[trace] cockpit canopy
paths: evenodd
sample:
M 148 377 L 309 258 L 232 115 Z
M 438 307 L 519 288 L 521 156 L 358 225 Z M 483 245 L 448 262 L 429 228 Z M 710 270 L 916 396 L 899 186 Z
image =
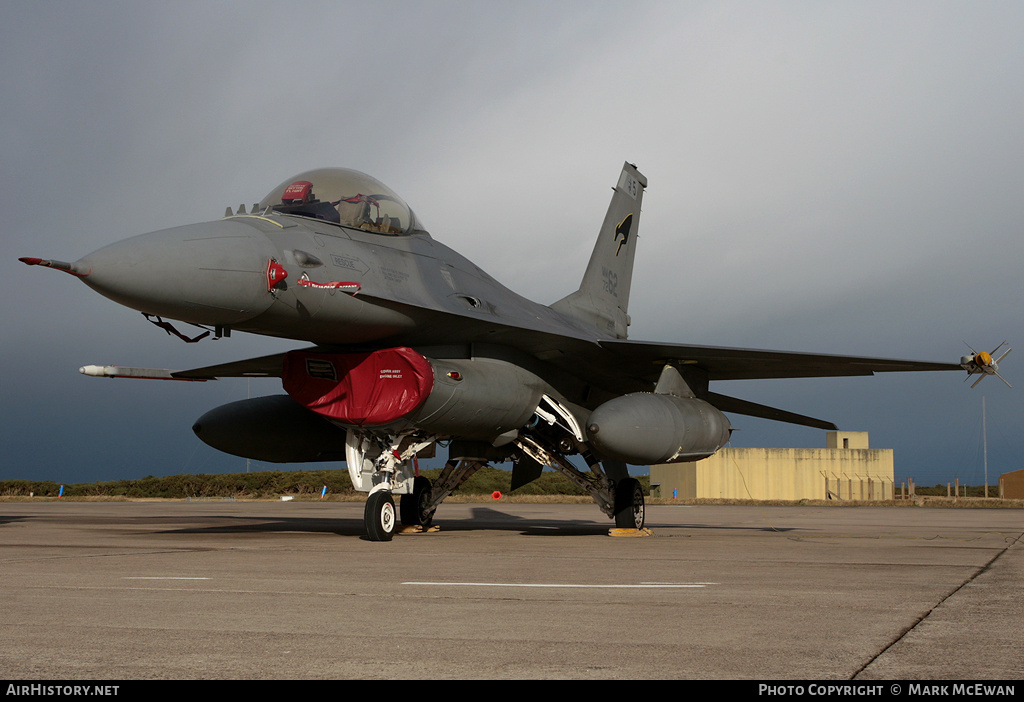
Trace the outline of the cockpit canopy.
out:
M 340 168 L 325 168 L 305 172 L 284 181 L 259 202 L 260 209 L 269 207 L 276 211 L 319 219 L 347 226 L 394 236 L 405 235 L 424 230 L 409 207 L 391 189 L 372 177 L 358 171 Z

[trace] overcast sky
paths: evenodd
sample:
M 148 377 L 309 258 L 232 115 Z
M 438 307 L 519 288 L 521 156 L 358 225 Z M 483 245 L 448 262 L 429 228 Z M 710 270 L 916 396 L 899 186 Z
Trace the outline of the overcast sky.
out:
M 244 397 L 282 392 L 278 380 L 173 383 L 85 378 L 76 369 L 89 363 L 187 368 L 279 351 L 302 345 L 244 335 L 187 346 L 63 274 L 18 264 L 19 255 L 73 261 L 101 246 L 142 232 L 219 218 L 226 206 L 257 201 L 288 176 L 316 167 L 343 166 L 373 174 L 403 196 L 434 235 L 528 298 L 549 304 L 577 287 L 623 161 L 635 162 L 648 179 L 629 313 L 633 339 L 946 361 L 1007 341 L 1024 346 L 1021 269 L 1024 262 L 1024 4 L 1017 2 L 497 2 L 67 2 L 0 0 L 0 202 L 3 219 L 0 264 L 5 285 L 0 476 L 73 482 L 180 473 L 244 471 L 245 461 L 206 448 L 190 431 L 194 419 L 215 406 Z M 990 377 L 973 391 L 954 373 L 719 384 L 715 390 L 836 422 L 843 430 L 869 431 L 873 448 L 895 448 L 896 477 L 924 484 L 982 481 L 982 396 L 987 408 L 989 478 L 1024 467 L 1024 348 L 1000 368 L 1015 390 Z M 733 446 L 824 446 L 824 432 L 736 416 Z

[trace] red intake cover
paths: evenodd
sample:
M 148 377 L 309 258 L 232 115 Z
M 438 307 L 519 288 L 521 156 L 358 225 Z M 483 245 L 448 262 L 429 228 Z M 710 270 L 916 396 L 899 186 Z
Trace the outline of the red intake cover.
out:
M 372 426 L 388 424 L 415 410 L 425 401 L 433 386 L 433 370 L 426 358 L 409 348 L 399 347 L 365 353 L 349 354 L 314 353 L 299 350 L 286 353 L 283 368 L 283 386 L 290 396 L 308 409 L 339 423 L 361 426 Z

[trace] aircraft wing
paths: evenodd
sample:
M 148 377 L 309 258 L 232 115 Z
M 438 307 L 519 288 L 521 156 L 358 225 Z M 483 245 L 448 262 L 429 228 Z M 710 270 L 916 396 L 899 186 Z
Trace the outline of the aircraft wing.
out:
M 173 379 L 190 380 L 205 380 L 228 377 L 280 377 L 282 373 L 283 353 L 236 361 L 195 369 L 176 371 L 170 374 Z
M 708 380 L 724 380 L 864 376 L 880 372 L 943 371 L 964 370 L 960 364 L 804 353 L 619 340 L 606 340 L 598 343 L 617 358 L 616 365 L 621 372 L 652 383 L 657 380 L 664 364 L 669 363 L 681 368 L 690 367 L 706 372 Z M 704 398 L 721 411 L 829 430 L 838 428 L 831 422 L 708 391 Z
M 649 390 L 660 375 L 665 364 L 697 368 L 705 372 L 709 381 L 719 380 L 862 376 L 883 372 L 938 371 L 963 370 L 959 364 L 818 354 L 619 340 L 603 340 L 596 344 L 571 337 L 548 338 L 547 334 L 532 332 L 520 337 L 520 345 L 537 355 L 592 379 L 609 390 L 619 393 Z M 280 353 L 200 368 L 173 372 L 163 371 L 160 377 L 178 380 L 208 380 L 227 377 L 281 377 L 284 354 Z M 704 396 L 718 410 L 828 430 L 837 429 L 832 422 L 791 412 L 712 392 L 706 392 Z M 123 377 L 158 377 L 152 373 L 136 373 Z M 560 341 L 561 353 L 553 353 L 553 340 Z
M 723 380 L 861 376 L 882 372 L 941 371 L 963 370 L 960 364 L 805 353 L 632 341 L 626 340 L 602 340 L 599 345 L 621 358 L 620 368 L 635 375 L 656 380 L 661 370 L 660 364 L 667 362 L 682 366 L 693 366 L 706 371 L 709 380 Z
M 941 371 L 963 370 L 961 364 L 793 352 L 622 340 L 591 341 L 521 329 L 516 340 L 523 350 L 580 375 L 617 394 L 649 390 L 657 380 L 665 364 L 696 368 L 706 373 L 709 381 L 722 380 L 865 376 L 881 372 Z M 173 380 L 205 380 L 228 377 L 281 377 L 284 354 L 274 354 L 200 368 L 166 373 Z M 707 391 L 704 398 L 723 411 L 829 430 L 837 428 L 831 422 Z M 491 325 L 491 334 L 503 329 L 503 325 Z
M 819 354 L 622 340 L 602 340 L 597 344 L 612 355 L 614 363 L 599 362 L 595 365 L 611 378 L 621 376 L 654 382 L 659 377 L 662 365 L 669 362 L 675 365 L 696 367 L 706 372 L 709 380 L 721 380 L 864 376 L 880 372 L 940 371 L 963 370 L 958 363 L 948 363 Z M 281 377 L 283 353 L 170 373 L 175 379 L 209 379 L 225 377 Z M 584 350 L 592 344 L 567 337 L 557 337 L 567 357 L 594 356 Z M 536 345 L 542 348 L 552 344 L 546 335 L 534 332 L 535 336 L 549 343 Z M 533 352 L 538 351 L 520 339 L 520 345 Z

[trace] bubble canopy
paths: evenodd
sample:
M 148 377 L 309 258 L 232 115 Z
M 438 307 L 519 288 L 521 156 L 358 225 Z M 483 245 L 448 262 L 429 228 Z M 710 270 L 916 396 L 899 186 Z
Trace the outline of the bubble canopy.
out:
M 283 181 L 258 203 L 261 209 L 269 207 L 276 211 L 323 220 L 346 226 L 393 236 L 407 235 L 424 231 L 412 211 L 396 193 L 375 178 L 355 170 L 340 168 L 324 168 L 305 172 Z

